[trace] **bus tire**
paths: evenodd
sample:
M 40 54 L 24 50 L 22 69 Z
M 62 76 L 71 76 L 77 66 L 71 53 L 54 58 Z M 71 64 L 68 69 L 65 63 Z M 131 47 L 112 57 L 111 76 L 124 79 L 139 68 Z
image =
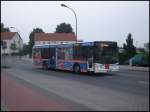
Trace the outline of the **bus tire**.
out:
M 73 71 L 76 73 L 80 73 L 81 71 L 80 72 L 80 68 L 79 64 L 75 64 L 73 68 Z

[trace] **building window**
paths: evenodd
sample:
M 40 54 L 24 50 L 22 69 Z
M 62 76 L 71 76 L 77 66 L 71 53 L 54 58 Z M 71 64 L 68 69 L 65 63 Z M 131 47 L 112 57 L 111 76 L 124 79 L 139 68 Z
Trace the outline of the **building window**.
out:
M 1 47 L 5 49 L 7 48 L 7 42 L 6 41 L 2 41 Z

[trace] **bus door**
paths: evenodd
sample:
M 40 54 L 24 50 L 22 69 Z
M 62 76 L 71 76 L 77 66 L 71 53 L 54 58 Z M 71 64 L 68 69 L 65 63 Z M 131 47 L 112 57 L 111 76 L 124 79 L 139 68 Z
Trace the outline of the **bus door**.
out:
M 82 53 L 83 59 L 85 59 L 86 60 L 88 64 L 88 68 L 91 69 L 93 68 L 93 43 L 89 43 L 91 42 L 82 44 Z
M 56 66 L 56 58 L 57 60 L 56 55 L 56 48 L 52 47 L 50 48 L 49 49 L 49 55 L 48 64 L 48 68 L 54 68 L 55 70 Z
M 89 68 L 92 68 L 93 62 L 93 57 L 89 58 L 88 57 L 88 62 Z

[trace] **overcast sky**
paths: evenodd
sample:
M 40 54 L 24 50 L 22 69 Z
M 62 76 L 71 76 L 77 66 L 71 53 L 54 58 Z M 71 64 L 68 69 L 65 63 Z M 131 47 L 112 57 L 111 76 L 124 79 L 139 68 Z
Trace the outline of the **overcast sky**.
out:
M 11 26 L 16 27 L 19 31 L 23 39 L 24 43 L 28 43 L 29 39 L 29 35 L 32 30 L 37 27 L 41 28 L 47 33 L 53 33 L 55 30 L 57 25 L 63 22 L 70 23 L 73 28 L 74 33 L 75 31 L 75 17 L 73 13 L 67 8 L 59 6 L 63 3 L 72 8 L 73 8 L 77 15 L 78 23 L 78 39 L 81 39 L 85 41 L 102 41 L 106 40 L 117 41 L 120 47 L 124 43 L 128 33 L 132 33 L 132 36 L 134 40 L 134 45 L 138 45 L 137 46 L 142 48 L 144 43 L 149 42 L 149 1 L 1 1 L 1 22 L 3 22 L 6 28 Z M 15 29 L 11 29 L 11 31 L 16 31 Z

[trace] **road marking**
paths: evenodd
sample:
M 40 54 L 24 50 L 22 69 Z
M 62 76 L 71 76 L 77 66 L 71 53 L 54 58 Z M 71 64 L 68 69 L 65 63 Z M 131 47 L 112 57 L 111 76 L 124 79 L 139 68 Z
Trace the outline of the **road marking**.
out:
M 138 81 L 138 83 L 149 85 L 149 82 L 143 81 Z

